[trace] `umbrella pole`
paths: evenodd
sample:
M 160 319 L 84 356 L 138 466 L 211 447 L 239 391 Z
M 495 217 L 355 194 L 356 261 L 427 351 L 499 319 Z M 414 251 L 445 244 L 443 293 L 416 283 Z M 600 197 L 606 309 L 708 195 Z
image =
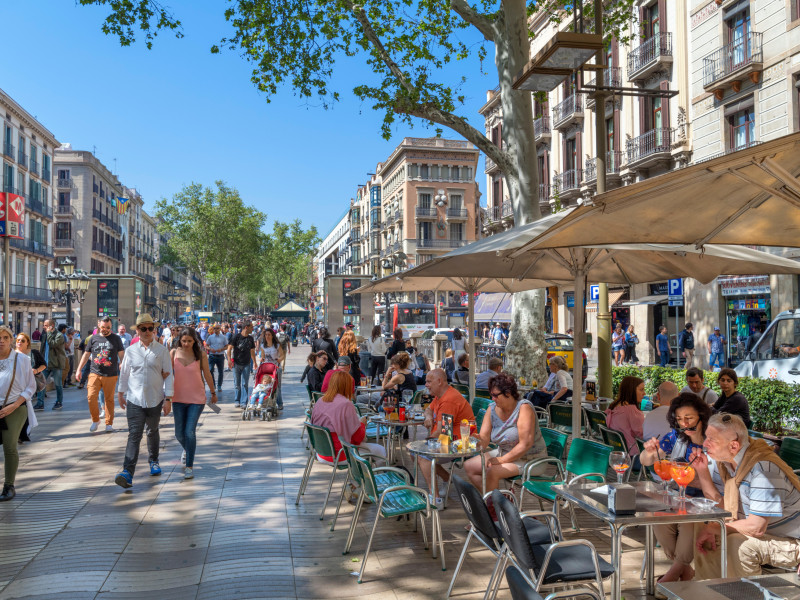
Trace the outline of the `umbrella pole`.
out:
M 577 269 L 574 283 L 576 324 L 573 339 L 573 384 L 572 407 L 572 439 L 581 438 L 582 394 L 582 381 L 583 354 L 582 350 L 585 338 L 585 312 L 586 308 L 584 303 L 585 287 L 585 278 L 583 269 Z
M 469 320 L 468 327 L 469 379 L 469 402 L 472 403 L 475 396 L 475 371 L 477 367 L 476 362 L 476 355 L 474 339 L 474 331 L 475 327 L 474 320 L 474 284 L 471 284 L 468 290 L 468 316 Z

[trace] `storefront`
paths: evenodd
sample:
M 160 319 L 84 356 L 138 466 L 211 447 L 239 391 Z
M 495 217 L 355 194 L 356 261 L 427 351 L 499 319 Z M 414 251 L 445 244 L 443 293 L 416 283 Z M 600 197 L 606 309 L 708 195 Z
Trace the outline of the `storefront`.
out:
M 735 366 L 743 359 L 748 337 L 757 331 L 760 326 L 765 329 L 771 320 L 771 293 L 769 275 L 761 276 L 719 276 L 717 280 L 725 311 L 725 329 L 724 334 L 727 339 L 727 356 L 729 366 Z

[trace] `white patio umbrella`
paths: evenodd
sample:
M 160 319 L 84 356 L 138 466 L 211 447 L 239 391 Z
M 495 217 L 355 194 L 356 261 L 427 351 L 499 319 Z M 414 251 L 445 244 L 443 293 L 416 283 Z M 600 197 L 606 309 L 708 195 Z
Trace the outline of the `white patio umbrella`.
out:
M 574 345 L 577 350 L 583 348 L 584 336 L 582 301 L 587 280 L 626 284 L 643 283 L 677 277 L 692 277 L 706 284 L 719 275 L 779 273 L 800 274 L 800 263 L 760 251 L 737 246 L 708 245 L 701 251 L 692 246 L 660 244 L 624 244 L 582 247 L 517 250 L 511 249 L 488 252 L 475 251 L 487 240 L 482 240 L 395 276 L 395 281 L 446 278 L 476 291 L 478 284 L 489 285 L 490 278 L 502 282 L 516 282 L 509 292 L 542 287 L 548 282 L 573 281 L 575 288 L 577 325 Z M 577 375 L 573 382 L 573 431 L 576 436 L 580 430 L 581 377 Z M 575 351 L 572 372 L 582 373 L 582 352 Z M 474 395 L 474 367 L 470 379 L 470 394 Z M 538 221 L 525 227 L 534 228 Z M 471 300 L 470 315 L 475 306 Z

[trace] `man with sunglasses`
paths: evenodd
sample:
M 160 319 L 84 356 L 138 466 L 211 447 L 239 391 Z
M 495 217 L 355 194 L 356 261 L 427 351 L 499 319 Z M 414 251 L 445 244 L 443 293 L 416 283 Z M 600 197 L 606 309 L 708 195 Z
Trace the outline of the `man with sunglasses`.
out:
M 328 356 L 325 351 L 320 351 L 316 353 L 316 357 L 314 365 L 309 371 L 307 375 L 308 383 L 312 391 L 321 392 L 323 383 L 325 378 Z
M 704 445 L 708 458 L 696 448 L 692 461 L 705 496 L 716 501 L 733 515 L 733 520 L 727 522 L 727 553 L 728 577 L 741 578 L 762 574 L 762 565 L 770 564 L 774 567 L 797 569 L 800 558 L 800 480 L 763 439 L 750 438 L 744 422 L 738 415 L 719 413 L 711 417 L 707 427 Z M 719 525 L 709 523 L 695 528 L 695 567 L 697 580 L 720 577 Z
M 168 349 L 156 340 L 156 322 L 147 312 L 137 316 L 136 327 L 139 337 L 139 341 L 131 345 L 126 353 L 122 362 L 118 391 L 118 401 L 121 408 L 126 410 L 129 430 L 123 469 L 115 478 L 115 483 L 124 488 L 130 488 L 138 459 L 140 443 L 144 432 L 146 432 L 151 475 L 160 475 L 159 456 L 160 437 L 159 432 L 160 418 L 163 410 L 164 417 L 170 413 L 174 382 L 171 357 Z
M 94 432 L 98 429 L 101 416 L 105 417 L 105 432 L 113 432 L 114 408 L 114 393 L 119 374 L 119 365 L 124 355 L 124 344 L 119 335 L 112 333 L 112 323 L 111 318 L 106 316 L 97 320 L 97 333 L 93 334 L 87 338 L 84 345 L 85 349 L 75 373 L 76 382 L 85 364 L 90 362 L 90 369 L 87 386 L 87 396 L 91 418 L 90 432 Z M 104 407 L 102 416 L 98 405 L 98 399 L 102 391 Z

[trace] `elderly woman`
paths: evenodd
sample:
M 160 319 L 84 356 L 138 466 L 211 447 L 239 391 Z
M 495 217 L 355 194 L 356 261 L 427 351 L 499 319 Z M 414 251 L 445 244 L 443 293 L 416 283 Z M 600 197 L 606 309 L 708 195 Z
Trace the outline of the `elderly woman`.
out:
M 18 440 L 27 420 L 31 429 L 37 424 L 31 401 L 36 389 L 36 384 L 29 357 L 12 349 L 14 334 L 8 326 L 0 326 L 0 419 L 3 419 L 6 428 L 0 431 L 2 437 L 4 458 L 4 484 L 0 497 L 0 501 L 9 501 L 15 497 L 15 479 L 19 463 Z
M 698 396 L 686 391 L 673 400 L 667 414 L 668 423 L 672 429 L 660 442 L 655 438 L 646 441 L 644 451 L 639 455 L 642 465 L 649 466 L 659 459 L 682 460 L 689 461 L 695 449 L 702 450 L 706 430 L 711 414 L 711 407 Z M 667 557 L 673 561 L 672 567 L 658 580 L 664 582 L 691 580 L 694 576 L 694 571 L 691 566 L 694 556 L 694 526 L 690 524 L 654 525 L 654 532 Z M 695 488 L 695 495 L 703 495 Z
M 562 356 L 554 356 L 548 360 L 548 364 L 550 371 L 550 375 L 542 388 L 534 390 L 528 395 L 528 399 L 537 407 L 546 408 L 549 403 L 553 401 L 564 401 L 572 396 L 572 391 L 573 381 L 568 369 L 566 361 Z
M 529 400 L 520 398 L 516 382 L 513 377 L 505 373 L 501 373 L 490 378 L 488 388 L 493 401 L 484 416 L 479 436 L 481 443 L 485 445 L 491 442 L 499 445 L 496 453 L 486 460 L 486 492 L 496 489 L 502 479 L 514 477 L 522 474 L 523 467 L 529 461 L 547 456 L 547 448 L 541 433 L 533 406 Z M 473 485 L 480 490 L 482 485 L 482 472 L 481 457 L 477 456 L 467 460 L 464 466 L 466 473 Z M 533 476 L 541 473 L 532 471 Z
M 311 424 L 325 427 L 331 432 L 334 454 L 338 453 L 341 447 L 340 439 L 344 439 L 350 444 L 358 446 L 372 453 L 385 457 L 385 449 L 381 445 L 364 443 L 366 416 L 359 418 L 357 411 L 349 398 L 351 391 L 352 379 L 347 371 L 333 371 L 325 394 L 314 405 L 311 416 Z M 320 460 L 332 462 L 334 457 L 319 456 Z

